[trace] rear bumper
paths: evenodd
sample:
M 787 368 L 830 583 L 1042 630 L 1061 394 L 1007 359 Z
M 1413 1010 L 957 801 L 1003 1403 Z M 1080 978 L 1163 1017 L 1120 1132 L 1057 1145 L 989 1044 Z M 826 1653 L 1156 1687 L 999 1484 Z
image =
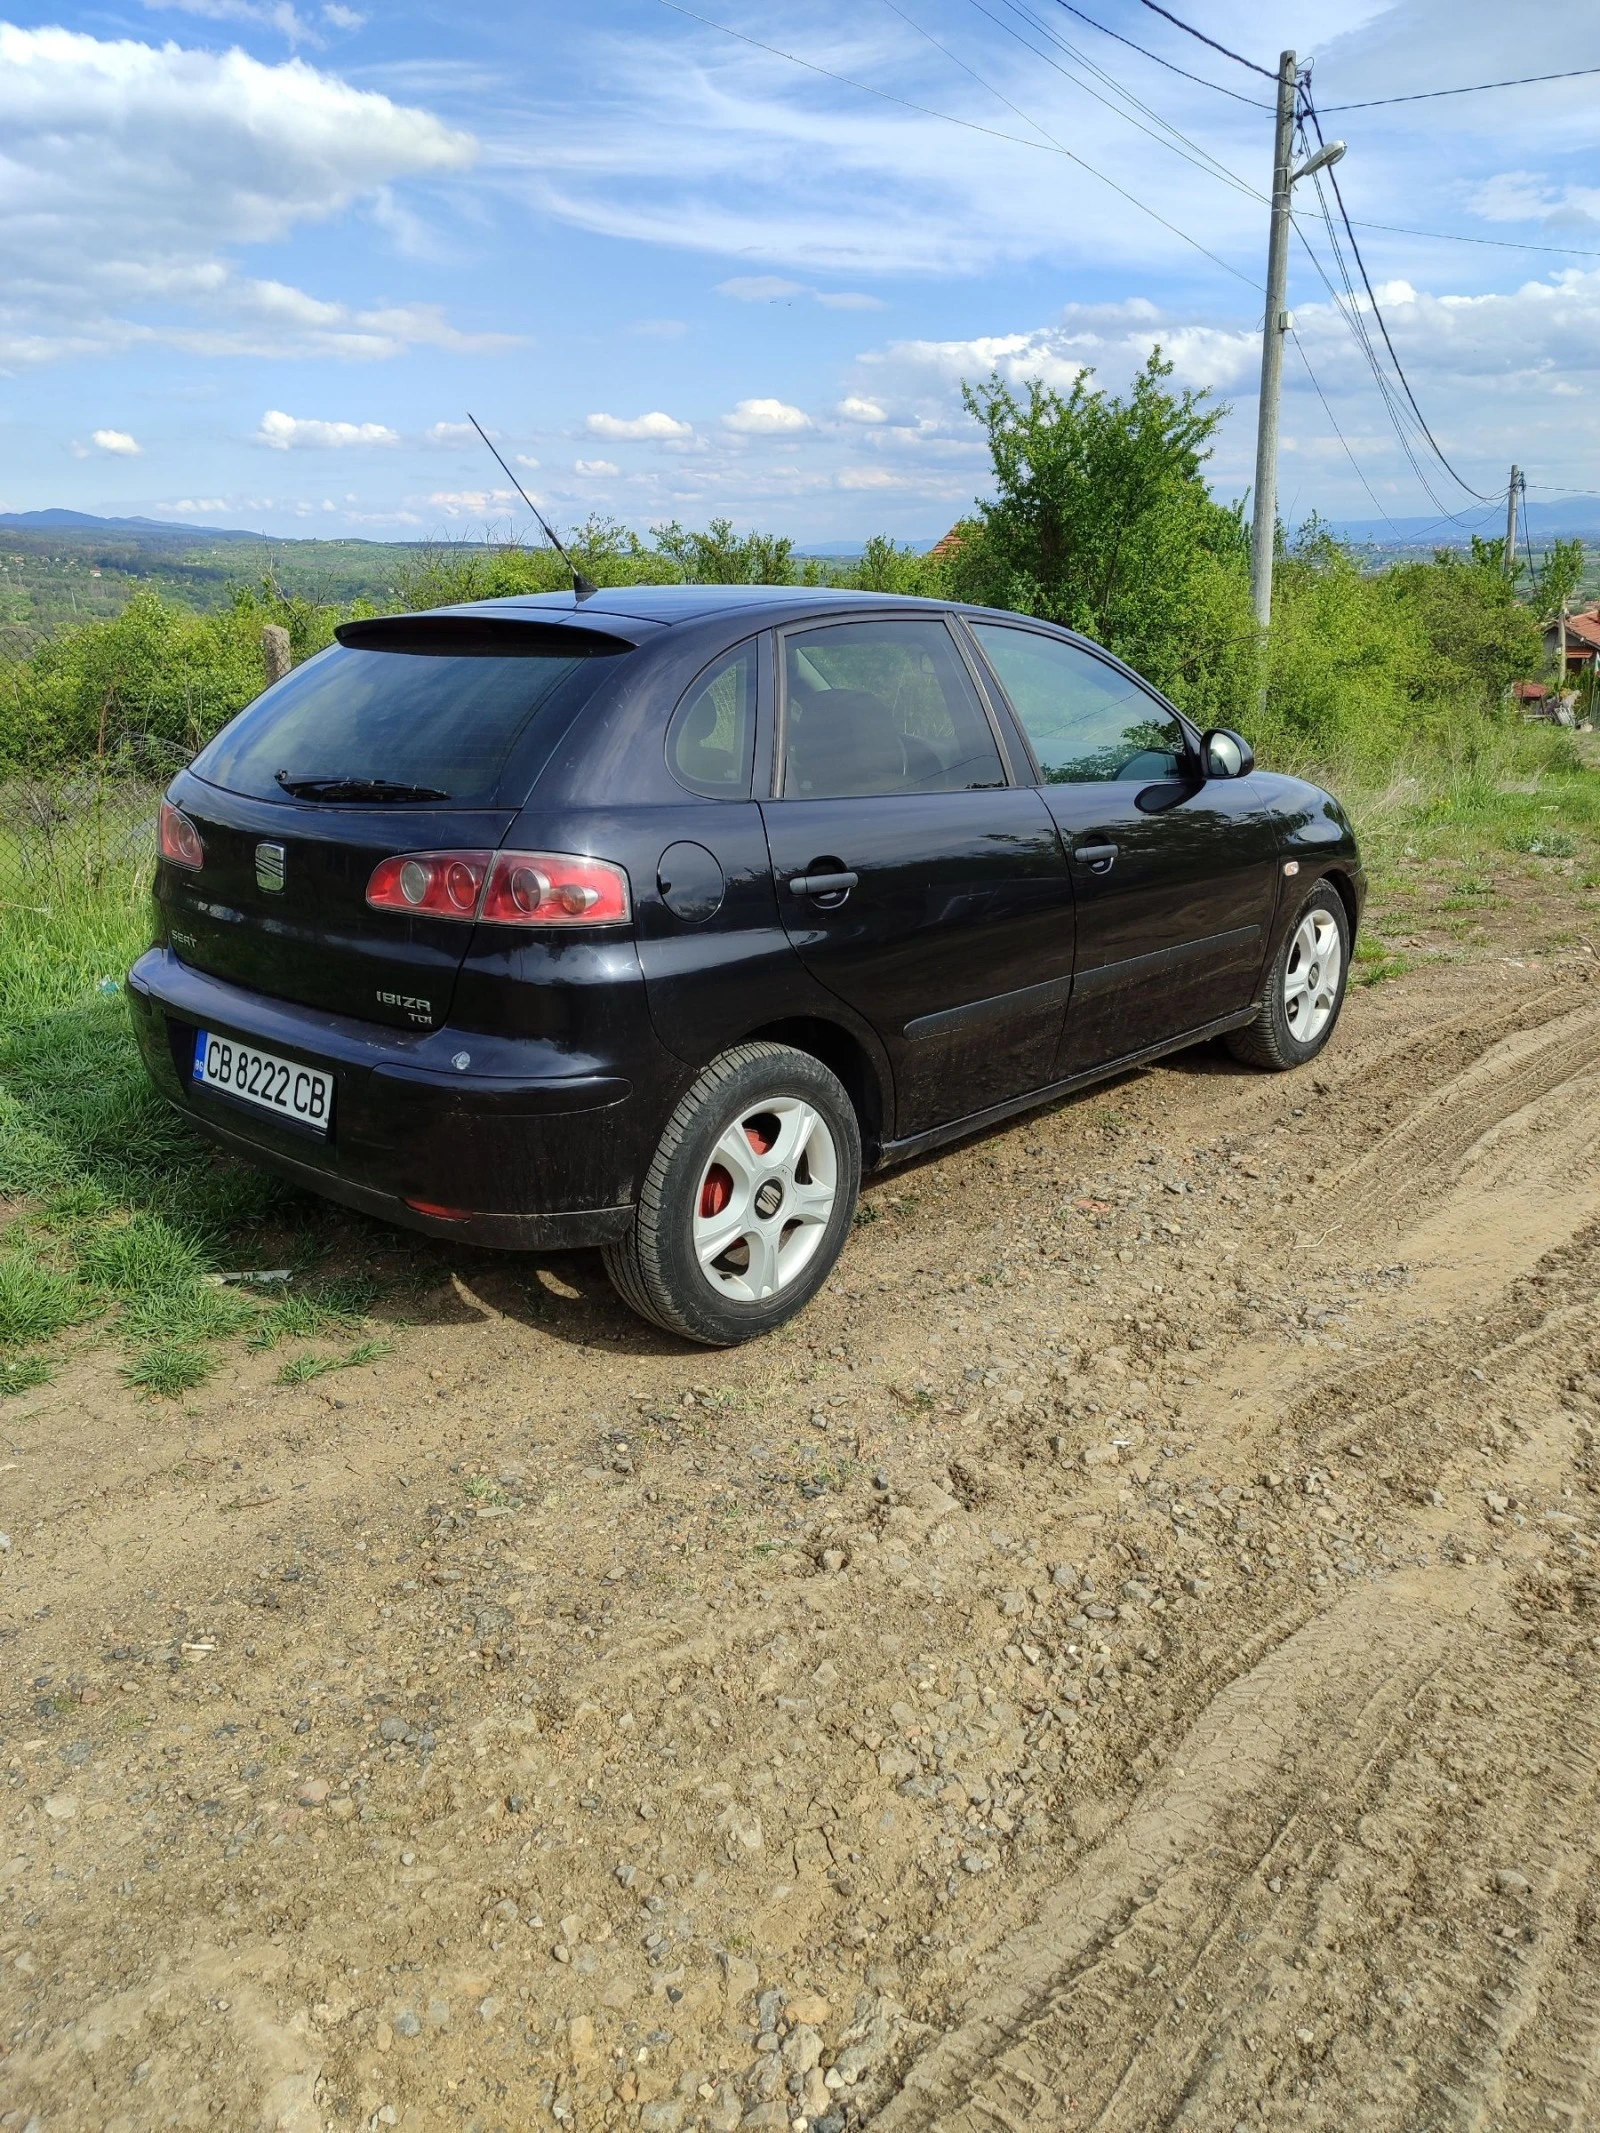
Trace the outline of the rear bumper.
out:
M 412 1034 L 267 998 L 192 970 L 163 947 L 143 956 L 129 974 L 128 997 L 141 1054 L 157 1088 L 202 1131 L 234 1152 L 337 1202 L 426 1233 L 510 1248 L 553 1248 L 601 1243 L 622 1234 L 630 1222 L 649 1129 L 631 1079 L 546 1041 L 511 1041 L 445 1029 Z M 326 1136 L 194 1083 L 191 1067 L 197 1030 L 215 1031 L 334 1074 L 332 1130 Z

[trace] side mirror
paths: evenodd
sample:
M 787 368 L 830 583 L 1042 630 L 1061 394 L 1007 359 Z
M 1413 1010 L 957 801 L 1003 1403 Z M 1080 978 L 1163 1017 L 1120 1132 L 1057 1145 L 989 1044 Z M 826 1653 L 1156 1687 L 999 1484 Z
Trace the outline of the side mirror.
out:
M 1202 761 L 1205 774 L 1208 778 L 1239 778 L 1250 774 L 1254 768 L 1254 753 L 1249 743 L 1239 734 L 1231 729 L 1217 728 L 1205 733 L 1201 745 Z

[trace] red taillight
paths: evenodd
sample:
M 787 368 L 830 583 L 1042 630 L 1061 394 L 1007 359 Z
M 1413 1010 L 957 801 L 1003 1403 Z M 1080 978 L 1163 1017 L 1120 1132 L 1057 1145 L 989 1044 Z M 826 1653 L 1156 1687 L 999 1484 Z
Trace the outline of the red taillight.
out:
M 365 899 L 372 907 L 428 916 L 472 921 L 476 917 L 479 901 L 493 854 L 483 850 L 457 850 L 395 855 L 380 862 L 369 880 Z
M 632 916 L 628 880 L 621 868 L 592 858 L 564 854 L 497 852 L 484 894 L 481 916 L 485 922 L 519 925 L 562 926 L 624 923 Z
M 432 916 L 524 926 L 571 926 L 625 923 L 632 914 L 626 873 L 607 862 L 572 855 L 516 852 L 444 851 L 394 855 L 378 864 L 369 882 L 365 900 L 375 908 Z
M 162 857 L 173 864 L 191 870 L 201 869 L 204 864 L 204 845 L 197 828 L 180 810 L 164 799 L 159 810 L 159 844 Z
M 470 1211 L 408 1197 L 403 1203 L 409 1208 L 425 1216 L 444 1221 L 462 1221 L 470 1219 Z

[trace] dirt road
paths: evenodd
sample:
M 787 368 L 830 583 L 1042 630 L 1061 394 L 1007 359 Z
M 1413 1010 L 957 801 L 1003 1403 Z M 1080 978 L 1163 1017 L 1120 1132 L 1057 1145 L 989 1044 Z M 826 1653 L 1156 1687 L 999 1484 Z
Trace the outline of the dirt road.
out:
M 1358 995 L 1315 1073 L 1264 1078 L 1198 1052 L 874 1185 L 839 1276 L 786 1336 L 728 1356 L 678 1350 L 622 1313 L 594 1263 L 427 1259 L 431 1287 L 385 1361 L 295 1389 L 247 1351 L 187 1406 L 138 1403 L 105 1353 L 0 1416 L 5 1797 L 0 1848 L 0 2127 L 64 2129 L 733 2128 L 1237 2133 L 1239 2127 L 1471 2131 L 1600 2125 L 1600 1579 L 1600 982 L 1581 952 L 1437 967 Z

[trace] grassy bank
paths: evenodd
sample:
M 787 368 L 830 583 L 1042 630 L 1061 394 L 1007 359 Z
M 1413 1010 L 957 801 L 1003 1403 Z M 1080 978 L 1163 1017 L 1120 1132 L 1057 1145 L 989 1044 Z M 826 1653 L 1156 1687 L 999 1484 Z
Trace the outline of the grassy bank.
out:
M 351 1257 L 367 1266 L 399 1240 L 297 1193 L 201 1143 L 151 1091 L 132 1042 L 120 980 L 146 940 L 155 787 L 123 784 L 50 813 L 37 791 L 0 790 L 0 1396 L 46 1382 L 75 1342 L 113 1343 L 128 1382 L 152 1395 L 176 1395 L 204 1381 L 234 1341 L 284 1346 L 286 1382 L 371 1359 L 376 1280 L 349 1276 Z M 1513 728 L 1453 759 L 1435 751 L 1370 782 L 1334 769 L 1326 774 L 1353 809 L 1373 882 L 1368 927 L 1358 949 L 1357 982 L 1398 977 L 1423 955 L 1540 950 L 1581 938 L 1600 906 L 1600 775 L 1580 761 L 1571 738 L 1552 729 Z M 292 1280 L 260 1289 L 222 1276 L 289 1268 Z
M 175 1394 L 201 1382 L 217 1366 L 220 1342 L 243 1335 L 254 1341 L 357 1339 L 373 1285 L 317 1279 L 328 1223 L 321 1208 L 201 1143 L 151 1090 L 131 1038 L 121 980 L 149 936 L 148 896 L 157 788 L 109 781 L 104 787 L 9 788 L 0 807 L 0 1394 L 14 1394 L 47 1381 L 72 1339 L 114 1339 L 129 1382 L 152 1393 Z M 257 1268 L 263 1232 L 287 1252 L 298 1282 L 259 1290 L 225 1279 L 234 1268 Z M 285 1365 L 301 1377 L 371 1353 L 359 1339 L 352 1355 L 305 1353 Z

